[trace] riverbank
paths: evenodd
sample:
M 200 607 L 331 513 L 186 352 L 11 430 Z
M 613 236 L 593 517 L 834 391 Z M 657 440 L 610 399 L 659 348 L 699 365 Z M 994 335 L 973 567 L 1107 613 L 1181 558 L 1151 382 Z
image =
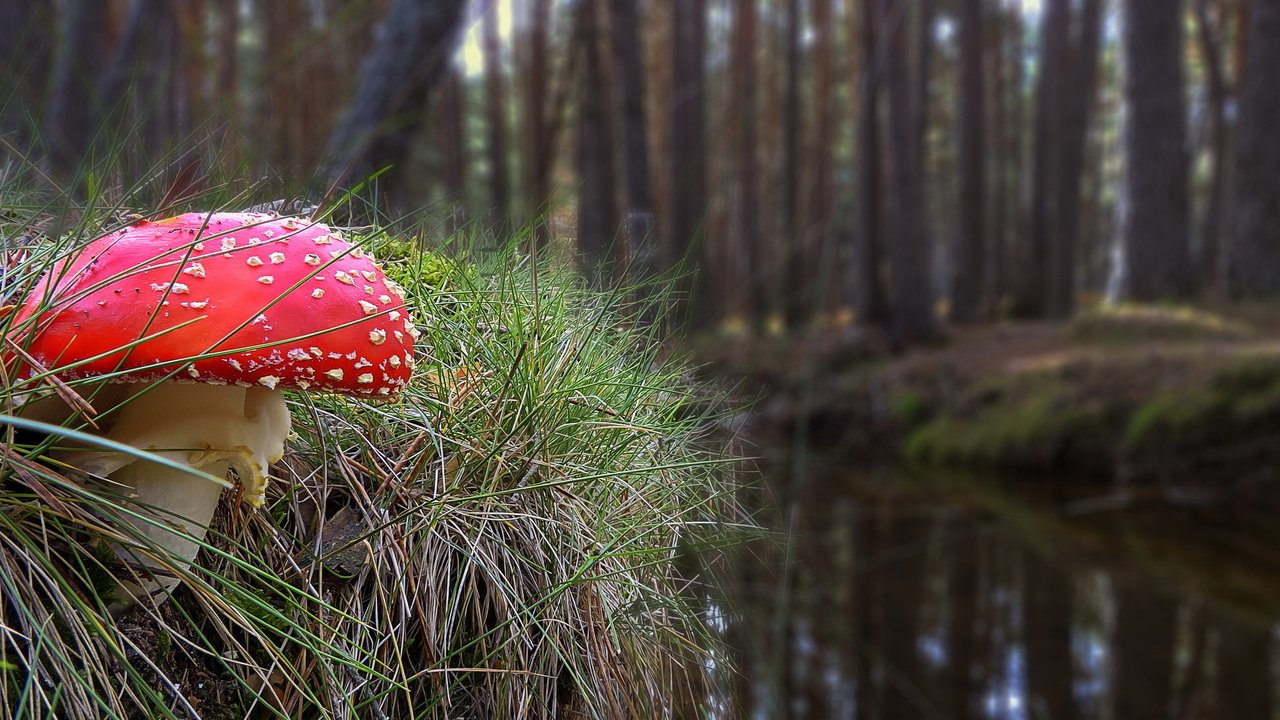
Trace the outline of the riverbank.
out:
M 1112 481 L 1190 481 L 1208 491 L 1239 497 L 1280 499 L 1280 312 L 1264 305 L 1214 309 L 1125 307 L 1087 312 L 1069 323 L 1005 323 L 973 328 L 950 328 L 945 345 L 894 356 L 877 337 L 849 329 L 818 333 L 804 340 L 773 338 L 721 338 L 700 344 L 699 353 L 717 373 L 737 380 L 746 394 L 761 398 L 745 420 L 753 435 L 774 443 L 798 441 L 848 458 L 904 461 L 919 466 L 945 466 L 1033 474 L 1069 471 Z

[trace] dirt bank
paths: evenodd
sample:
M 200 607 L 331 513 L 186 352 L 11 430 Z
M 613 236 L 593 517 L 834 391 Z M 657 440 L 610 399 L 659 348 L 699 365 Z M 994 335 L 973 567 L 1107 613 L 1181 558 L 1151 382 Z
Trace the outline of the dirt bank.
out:
M 1218 311 L 1137 307 L 1088 312 L 1068 324 L 1014 323 L 950 330 L 948 342 L 939 347 L 893 356 L 874 337 L 851 330 L 817 333 L 805 339 L 720 338 L 699 343 L 700 353 L 718 373 L 739 380 L 744 392 L 760 399 L 746 419 L 755 434 L 772 442 L 798 442 L 853 458 L 899 459 L 921 466 L 967 467 L 1024 473 L 1087 472 L 1108 480 L 1201 479 L 1253 494 L 1280 485 L 1280 324 L 1268 307 L 1236 307 Z

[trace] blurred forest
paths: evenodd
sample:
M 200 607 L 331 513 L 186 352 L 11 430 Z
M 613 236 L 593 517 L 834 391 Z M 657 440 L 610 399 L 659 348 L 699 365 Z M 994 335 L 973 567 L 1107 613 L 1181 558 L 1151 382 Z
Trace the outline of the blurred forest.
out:
M 1064 318 L 1098 297 L 1144 301 L 1273 296 L 1280 292 L 1280 89 L 1269 73 L 1280 65 L 1280 0 L 416 0 L 4 0 L 0 5 L 2 179 L 89 195 L 142 197 L 156 211 L 220 189 L 323 203 L 340 190 L 354 190 L 391 218 L 430 217 L 438 234 L 470 226 L 505 234 L 528 227 L 535 242 L 571 248 L 589 275 L 602 284 L 643 280 L 689 259 L 701 272 L 684 276 L 693 326 L 774 333 L 860 324 L 883 327 L 898 347 L 938 336 L 942 319 L 967 324 L 1006 317 Z

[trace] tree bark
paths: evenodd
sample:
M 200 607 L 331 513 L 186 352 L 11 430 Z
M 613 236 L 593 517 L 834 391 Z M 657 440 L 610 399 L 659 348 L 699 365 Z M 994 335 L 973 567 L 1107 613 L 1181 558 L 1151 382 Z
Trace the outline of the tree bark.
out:
M 1120 292 L 1127 299 L 1146 301 L 1186 298 L 1191 292 L 1187 202 L 1188 169 L 1184 90 L 1182 0 L 1124 0 L 1122 26 L 1125 67 L 1124 89 L 1127 112 L 1124 123 L 1125 169 L 1120 191 L 1124 196 L 1119 228 L 1123 257 Z
M 546 205 L 550 198 L 550 161 L 553 154 L 552 144 L 554 136 L 550 129 L 546 100 L 551 93 L 551 70 L 549 40 L 551 0 L 532 0 L 528 3 L 529 13 L 525 50 L 521 63 L 525 69 L 523 106 L 521 114 L 523 130 L 523 192 L 526 222 L 530 224 L 535 246 L 540 249 L 549 241 L 549 229 L 544 216 L 548 209 Z
M 492 3 L 485 14 L 483 22 L 483 44 L 487 124 L 487 150 L 489 173 L 490 228 L 496 233 L 501 234 L 509 228 L 511 207 L 509 171 L 508 167 L 506 85 L 502 65 L 502 48 L 499 33 L 497 3 Z
M 984 241 L 986 233 L 984 218 L 987 162 L 985 143 L 985 91 L 983 77 L 983 4 L 981 0 L 961 0 L 959 5 L 960 61 L 960 86 L 957 94 L 958 140 L 959 144 L 958 213 L 959 233 L 953 264 L 955 273 L 952 281 L 951 316 L 953 321 L 966 323 L 978 320 L 981 312 L 985 262 Z
M 880 34 L 885 62 L 888 106 L 887 171 L 889 198 L 888 236 L 889 241 L 888 257 L 892 279 L 892 320 L 889 332 L 895 345 L 901 347 L 934 340 L 939 334 L 933 311 L 933 297 L 927 264 L 927 230 L 923 213 L 925 198 L 921 136 L 917 122 L 917 104 L 913 86 L 906 6 L 882 0 L 882 16 L 885 22 Z
M 833 242 L 832 225 L 832 160 L 834 153 L 834 111 L 833 52 L 835 30 L 830 0 L 810 0 L 811 15 L 813 84 L 812 99 L 812 130 L 809 140 L 809 158 L 806 164 L 809 181 L 807 211 L 803 229 L 804 243 L 808 256 L 805 265 L 812 270 L 807 286 L 811 299 L 807 302 L 813 313 L 824 312 L 830 319 L 838 309 L 842 298 L 841 275 L 838 271 L 839 259 Z
M 781 192 L 782 229 L 781 237 L 786 249 L 786 318 L 789 328 L 799 327 L 808 320 L 811 310 L 807 303 L 811 274 L 807 265 L 808 256 L 799 223 L 801 132 L 801 57 L 800 42 L 802 29 L 800 0 L 786 0 L 784 12 L 785 56 L 784 63 L 785 71 L 782 137 L 783 166 Z
M 734 7 L 734 22 L 732 46 L 733 98 L 739 109 L 734 140 L 737 163 L 735 180 L 736 192 L 731 237 L 734 246 L 729 253 L 740 271 L 734 274 L 741 282 L 741 291 L 745 296 L 740 311 L 757 320 L 762 319 L 769 311 L 760 260 L 759 205 L 757 167 L 757 149 L 756 65 L 755 61 L 757 12 L 755 0 L 736 0 Z
M 1075 21 L 1072 41 L 1066 51 L 1059 109 L 1062 114 L 1059 127 L 1061 135 L 1057 143 L 1058 156 L 1056 164 L 1050 165 L 1059 173 L 1051 186 L 1055 197 L 1051 204 L 1049 233 L 1050 243 L 1049 281 L 1047 287 L 1046 312 L 1052 318 L 1068 318 L 1074 311 L 1081 208 L 1081 193 L 1084 175 L 1090 114 L 1094 103 L 1101 30 L 1101 0 L 1084 0 Z
M 577 244 L 580 263 L 584 271 L 596 286 L 605 288 L 617 280 L 616 239 L 620 226 L 616 203 L 615 179 L 609 89 L 604 67 L 605 61 L 600 45 L 602 0 L 578 0 L 575 40 L 579 57 L 577 156 L 578 176 L 578 213 Z
M 440 88 L 435 97 L 436 142 L 439 173 L 445 192 L 446 209 L 449 214 L 447 222 L 447 232 L 453 233 L 466 223 L 465 202 L 466 198 L 467 166 L 466 140 L 464 127 L 466 114 L 464 82 L 461 69 L 450 63 L 440 83 Z
M 869 325 L 883 324 L 888 318 L 887 298 L 882 278 L 883 239 L 882 234 L 882 133 L 880 115 L 884 71 L 882 54 L 877 51 L 877 38 L 880 32 L 879 0 L 864 0 L 860 3 L 861 23 L 859 37 L 863 71 L 857 94 L 858 100 L 855 208 L 856 216 L 853 289 L 855 311 L 859 322 Z
M 1041 27 L 1031 165 L 1031 186 L 1026 233 L 1018 249 L 1018 268 L 1017 289 L 1013 310 L 1015 315 L 1023 317 L 1044 317 L 1048 311 L 1047 294 L 1052 250 L 1051 229 L 1055 216 L 1050 204 L 1055 200 L 1054 183 L 1058 176 L 1059 143 L 1062 137 L 1061 128 L 1064 73 L 1070 25 L 1070 0 L 1048 0 L 1043 12 Z
M 60 180 L 72 179 L 77 170 L 86 168 L 97 115 L 95 102 L 99 65 L 106 54 L 105 37 L 101 29 L 107 25 L 109 6 L 100 0 L 67 0 L 59 17 L 59 35 L 52 73 L 49 101 L 44 120 L 44 136 L 47 143 L 51 169 Z
M 1211 0 L 1194 0 L 1197 40 L 1204 67 L 1208 106 L 1205 113 L 1211 167 L 1206 198 L 1201 219 L 1198 261 L 1199 275 L 1197 279 L 1201 288 L 1213 291 L 1221 288 L 1220 270 L 1224 231 L 1224 206 L 1227 176 L 1229 121 L 1227 115 L 1228 86 L 1223 61 L 1223 31 L 1221 18 L 1215 19 L 1210 8 Z
M 45 102 L 46 83 L 53 44 L 54 16 L 53 5 L 43 0 L 12 0 L 0 4 L 0 64 L 5 70 L 0 77 L 0 134 L 12 134 L 12 142 L 16 147 L 26 149 L 31 145 L 39 125 L 39 113 Z
M 671 9 L 672 57 L 672 93 L 670 126 L 669 191 L 666 254 L 666 267 L 674 267 L 682 261 L 690 263 L 696 268 L 702 259 L 702 226 L 706 211 L 706 153 L 704 56 L 706 39 L 706 0 L 684 0 Z M 704 327 L 715 316 L 714 299 L 701 292 L 709 268 L 695 275 L 687 273 L 681 284 L 684 295 L 682 319 L 693 327 Z
M 621 123 L 622 169 L 626 202 L 625 233 L 631 272 L 643 299 L 649 299 L 656 291 L 651 285 L 659 273 L 650 175 L 644 59 L 638 31 L 637 0 L 612 0 L 610 26 L 615 68 L 618 76 L 617 111 Z
M 354 97 L 328 140 L 321 180 L 333 188 L 350 189 L 385 168 L 389 168 L 377 183 L 394 187 L 404 172 L 412 138 L 423 121 L 428 93 L 443 75 L 452 52 L 465 6 L 465 0 L 393 0 L 378 31 L 377 40 L 361 64 L 359 79 Z
M 1275 141 L 1276 128 L 1280 127 L 1280 88 L 1275 81 L 1274 71 L 1280 64 L 1280 0 L 1252 0 L 1235 138 L 1234 172 L 1232 187 L 1234 220 L 1231 254 L 1232 294 L 1243 297 L 1274 297 L 1280 294 L 1280 195 L 1280 144 Z

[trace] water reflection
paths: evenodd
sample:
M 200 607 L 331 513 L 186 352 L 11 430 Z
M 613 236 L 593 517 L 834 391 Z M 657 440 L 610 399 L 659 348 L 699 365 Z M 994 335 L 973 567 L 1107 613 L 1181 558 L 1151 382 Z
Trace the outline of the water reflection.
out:
M 764 518 L 787 542 L 757 541 L 743 548 L 727 595 L 725 632 L 736 649 L 741 675 L 723 678 L 722 717 L 878 720 L 921 718 L 1016 720 L 1271 719 L 1276 708 L 1273 629 L 1280 615 L 1280 526 L 1263 509 L 1213 509 L 1169 503 L 1160 493 L 1093 499 L 1100 491 L 1066 487 L 1061 480 L 1012 491 L 995 484 L 952 478 L 924 481 L 883 471 L 869 474 L 827 469 L 770 489 L 773 496 L 795 498 Z

